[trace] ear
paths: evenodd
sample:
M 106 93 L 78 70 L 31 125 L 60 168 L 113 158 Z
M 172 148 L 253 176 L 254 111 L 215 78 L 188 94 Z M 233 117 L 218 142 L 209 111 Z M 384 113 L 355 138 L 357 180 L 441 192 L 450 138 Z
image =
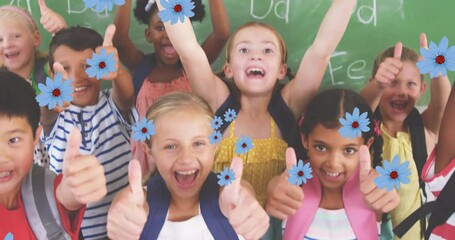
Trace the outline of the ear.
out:
M 422 96 L 425 91 L 427 88 L 427 83 L 423 80 L 422 79 L 422 83 L 420 91 L 419 96 Z
M 43 129 L 43 126 L 41 125 L 39 125 L 36 131 L 34 141 L 34 146 L 37 146 L 38 142 L 40 138 L 41 133 Z
M 223 68 L 226 78 L 230 79 L 233 78 L 233 73 L 231 69 L 230 70 L 230 65 L 229 63 L 225 63 L 224 67 Z
M 33 44 L 35 48 L 39 47 L 39 46 L 41 43 L 41 36 L 38 30 L 35 30 L 33 34 Z
M 368 148 L 370 148 L 374 141 L 374 137 L 371 137 L 367 142 L 366 144 Z
M 308 146 L 308 139 L 306 135 L 302 133 L 299 135 L 301 136 L 301 140 L 305 149 L 307 150 L 309 149 Z
M 283 80 L 286 76 L 287 71 L 288 67 L 288 65 L 286 64 L 282 64 L 279 70 L 278 76 L 278 80 Z M 293 79 L 288 79 L 291 80 Z

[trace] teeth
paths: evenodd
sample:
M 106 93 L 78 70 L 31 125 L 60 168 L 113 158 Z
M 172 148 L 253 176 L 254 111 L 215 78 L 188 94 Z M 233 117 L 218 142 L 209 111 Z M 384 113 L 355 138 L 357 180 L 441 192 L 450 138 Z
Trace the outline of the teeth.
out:
M 336 173 L 326 172 L 327 175 L 331 177 L 337 177 L 341 174 L 340 173 Z
M 0 172 L 0 178 L 8 177 L 11 173 L 11 171 L 2 171 L 4 172 Z
M 4 55 L 9 58 L 9 57 L 16 56 L 20 53 L 18 52 L 12 52 Z
M 263 75 L 264 73 L 263 69 L 257 68 L 250 68 L 247 70 L 248 74 L 259 74 Z
M 190 171 L 184 171 L 180 172 L 182 171 L 177 171 L 178 174 L 183 175 L 191 175 L 195 173 L 196 173 L 197 170 L 192 170 Z
M 76 89 L 75 87 L 75 92 L 82 91 L 86 89 L 88 87 L 77 87 Z

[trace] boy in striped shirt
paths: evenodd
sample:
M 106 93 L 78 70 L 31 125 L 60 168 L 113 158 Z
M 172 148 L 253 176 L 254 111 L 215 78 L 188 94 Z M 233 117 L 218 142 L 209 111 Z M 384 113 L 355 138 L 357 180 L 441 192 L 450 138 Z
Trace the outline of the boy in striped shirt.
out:
M 106 223 L 107 213 L 113 197 L 116 192 L 128 185 L 128 164 L 131 158 L 130 143 L 131 122 L 135 122 L 137 115 L 133 104 L 134 100 L 132 80 L 128 72 L 119 63 L 117 51 L 112 45 L 112 38 L 115 32 L 115 26 L 111 25 L 107 28 L 104 40 L 95 30 L 77 26 L 58 31 L 52 39 L 49 49 L 49 61 L 52 73 L 63 72 L 63 79 L 72 79 L 72 85 L 74 90 L 72 103 L 63 108 L 58 108 L 50 112 L 46 107 L 42 108 L 42 116 L 41 120 L 44 130 L 41 138 L 46 144 L 50 157 L 50 169 L 58 173 L 62 172 L 63 155 L 67 145 L 67 139 L 70 131 L 75 127 L 81 129 L 82 139 L 80 149 L 82 154 L 95 155 L 104 168 L 106 180 L 107 194 L 101 201 L 87 206 L 81 229 L 85 239 L 107 238 Z M 112 89 L 100 91 L 101 82 L 94 77 L 89 77 L 85 70 L 89 67 L 87 61 L 91 58 L 93 53 L 101 53 L 101 48 L 105 49 L 108 56 L 112 52 L 116 61 L 115 71 L 101 80 L 112 80 Z M 109 61 L 100 60 L 99 67 L 104 68 Z

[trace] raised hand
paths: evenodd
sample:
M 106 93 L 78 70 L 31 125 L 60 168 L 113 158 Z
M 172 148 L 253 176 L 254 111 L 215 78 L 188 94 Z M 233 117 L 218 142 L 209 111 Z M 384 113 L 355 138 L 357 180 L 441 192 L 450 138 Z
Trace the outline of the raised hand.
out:
M 359 148 L 360 162 L 359 160 L 360 168 L 360 191 L 364 194 L 364 198 L 367 204 L 372 208 L 377 211 L 384 213 L 390 212 L 392 210 L 397 207 L 400 202 L 400 198 L 398 194 L 394 188 L 392 191 L 387 192 L 385 188 L 378 189 L 375 183 L 374 184 L 374 179 L 380 175 L 371 167 L 371 160 L 369 150 L 367 146 L 364 145 Z
M 297 161 L 296 157 L 295 152 L 291 147 L 286 150 L 286 170 L 281 175 L 274 178 L 270 181 L 267 192 L 267 197 L 266 210 L 273 216 L 279 219 L 283 220 L 296 213 L 297 210 L 301 207 L 304 196 L 303 190 L 300 186 L 291 184 L 288 179 L 289 177 L 289 171 L 293 165 L 297 165 Z
M 89 155 L 80 155 L 81 135 L 80 130 L 74 127 L 69 136 L 67 147 L 64 155 L 62 172 L 63 176 L 62 180 L 58 188 L 60 202 L 69 210 L 77 210 L 81 205 L 96 202 L 102 199 L 107 194 L 106 181 L 104 173 L 104 169 L 95 156 Z
M 53 65 L 54 71 L 57 75 L 57 73 L 61 73 L 62 74 L 62 78 L 64 81 L 69 79 L 68 74 L 67 72 L 66 72 L 61 64 L 57 62 L 56 61 Z M 61 107 L 57 105 L 52 111 L 57 112 L 55 113 L 60 113 L 64 111 L 67 107 L 69 107 L 71 103 L 69 102 L 63 102 L 63 106 Z M 54 75 L 55 77 L 55 74 Z
M 113 46 L 113 42 L 112 40 L 115 33 L 116 29 L 115 25 L 111 24 L 106 28 L 104 38 L 103 45 L 96 48 L 96 53 L 100 55 L 98 61 L 94 62 L 95 67 L 99 72 L 103 71 L 107 72 L 107 76 L 103 74 L 100 79 L 105 80 L 112 80 L 117 78 L 119 65 L 119 61 L 117 49 Z M 87 72 L 91 78 L 91 73 Z M 101 75 L 100 73 L 95 75 Z M 90 62 L 89 64 L 93 66 Z M 102 56 L 105 55 L 106 57 Z M 89 71 L 89 69 L 86 70 Z
M 53 35 L 57 32 L 67 27 L 66 21 L 64 19 L 61 15 L 48 8 L 45 2 L 45 0 L 38 0 L 39 8 L 40 6 L 41 17 L 40 22 L 44 28 L 45 29 L 50 33 Z
M 384 88 L 388 86 L 398 75 L 402 69 L 403 65 L 401 61 L 402 47 L 402 43 L 398 42 L 395 46 L 394 54 L 394 58 L 386 58 L 380 65 L 376 73 L 375 78 L 374 78 L 377 83 L 379 87 Z
M 121 191 L 114 199 L 108 213 L 108 220 L 107 225 L 108 235 L 110 239 L 139 239 L 147 219 L 148 213 L 148 205 L 145 198 L 141 182 L 142 178 L 141 168 L 139 162 L 136 160 L 131 160 L 129 164 L 128 174 L 129 180 L 129 186 Z
M 243 169 L 243 164 L 242 159 L 236 157 L 232 160 L 231 167 L 235 174 L 236 179 L 228 186 L 223 189 L 219 197 L 220 208 L 224 215 L 226 216 L 236 232 L 238 234 L 247 239 L 260 239 L 268 229 L 269 223 L 269 218 L 267 214 L 257 201 L 252 191 L 241 185 Z

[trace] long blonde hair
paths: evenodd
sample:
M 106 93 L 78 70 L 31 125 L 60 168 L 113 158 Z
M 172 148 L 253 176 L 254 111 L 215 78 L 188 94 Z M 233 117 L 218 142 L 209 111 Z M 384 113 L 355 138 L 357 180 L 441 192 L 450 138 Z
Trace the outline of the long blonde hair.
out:
M 6 6 L 4 6 L 0 7 L 0 22 L 4 19 L 15 20 L 21 23 L 33 34 L 38 31 L 37 26 L 32 17 L 28 11 L 22 8 L 10 5 Z M 35 61 L 38 59 L 43 58 L 47 59 L 47 53 L 41 51 L 36 48 L 35 49 Z M 0 67 L 5 67 L 2 62 L 0 62 Z

